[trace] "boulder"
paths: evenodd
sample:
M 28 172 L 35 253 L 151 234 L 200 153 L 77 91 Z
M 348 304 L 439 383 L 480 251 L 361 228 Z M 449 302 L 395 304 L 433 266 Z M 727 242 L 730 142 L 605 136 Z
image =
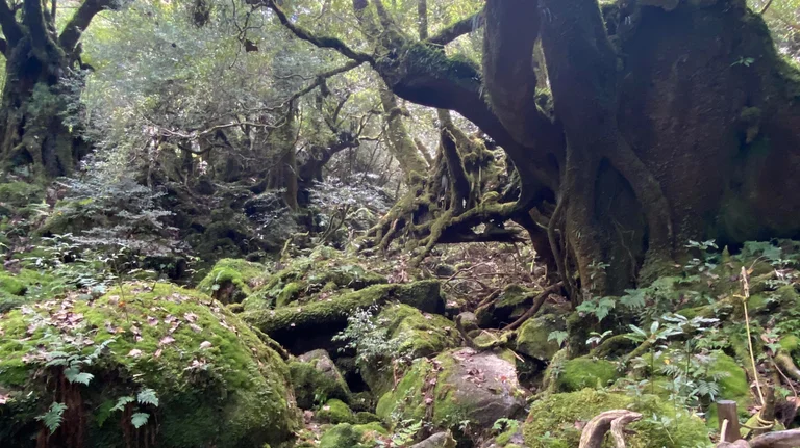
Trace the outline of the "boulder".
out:
M 238 318 L 205 294 L 164 283 L 132 283 L 112 290 L 96 300 L 88 301 L 72 296 L 33 304 L 0 316 L 0 389 L 5 390 L 3 410 L 0 414 L 0 440 L 5 448 L 23 447 L 40 432 L 47 431 L 38 419 L 55 402 L 66 404 L 63 412 L 64 432 L 57 430 L 48 437 L 53 446 L 62 446 L 71 433 L 82 431 L 85 447 L 118 447 L 131 437 L 148 437 L 153 446 L 183 448 L 214 445 L 220 448 L 277 446 L 291 439 L 301 423 L 289 382 L 289 370 L 279 354 L 269 346 L 275 342 L 254 332 Z
M 323 349 L 317 349 L 300 355 L 297 361 L 290 362 L 289 367 L 293 386 L 298 406 L 306 410 L 311 409 L 317 401 L 335 398 L 349 402 L 350 396 L 350 390 L 344 378 L 330 358 L 327 351 Z
M 519 328 L 517 339 L 516 351 L 523 353 L 533 358 L 544 362 L 548 362 L 560 348 L 557 341 L 549 339 L 551 333 L 558 331 L 567 331 L 566 319 L 562 316 L 551 314 L 529 319 Z
M 199 290 L 216 298 L 225 304 L 239 303 L 252 293 L 252 287 L 264 282 L 268 271 L 266 266 L 241 259 L 223 259 L 218 261 L 198 285 Z
M 645 418 L 628 426 L 632 433 L 626 436 L 626 443 L 629 448 L 683 448 L 708 445 L 707 429 L 701 419 L 685 411 L 677 409 L 673 403 L 650 395 L 635 398 L 624 394 L 585 389 L 577 392 L 553 394 L 533 403 L 523 429 L 525 446 L 529 448 L 573 448 L 578 446 L 582 427 L 593 418 L 603 412 L 613 410 L 629 410 L 643 414 Z
M 404 420 L 409 419 L 430 421 L 434 428 L 449 428 L 457 426 L 458 422 L 466 420 L 479 427 L 492 426 L 497 419 L 514 417 L 525 405 L 524 392 L 519 386 L 515 364 L 501 354 L 486 351 L 478 352 L 470 348 L 460 348 L 446 351 L 432 360 L 422 359 L 415 361 L 394 390 L 384 394 L 377 405 L 376 414 L 385 420 L 394 417 Z
M 459 346 L 460 338 L 453 322 L 442 316 L 423 312 L 408 305 L 392 304 L 384 307 L 376 318 L 385 329 L 387 338 L 398 348 L 396 353 L 389 354 L 378 359 L 358 360 L 357 364 L 362 377 L 375 395 L 379 396 L 393 387 L 394 371 L 392 364 L 393 358 L 401 357 L 409 361 L 439 353 L 447 349 Z

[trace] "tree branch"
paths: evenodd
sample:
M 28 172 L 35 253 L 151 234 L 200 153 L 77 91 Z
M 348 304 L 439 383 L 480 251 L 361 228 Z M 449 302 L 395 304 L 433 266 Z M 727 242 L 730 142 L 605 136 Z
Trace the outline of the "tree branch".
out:
M 340 68 L 335 69 L 319 74 L 314 82 L 300 90 L 282 104 L 286 104 L 294 101 L 307 94 L 324 83 L 326 79 L 336 75 L 348 72 L 356 68 L 367 61 L 352 60 Z
M 540 111 L 530 118 L 535 134 L 535 144 L 524 144 L 519 136 L 510 133 L 487 103 L 478 67 L 468 62 L 448 58 L 442 51 L 423 43 L 418 43 L 407 48 L 398 59 L 390 61 L 391 65 L 384 66 L 381 61 L 375 68 L 397 96 L 411 102 L 435 108 L 454 110 L 468 119 L 493 139 L 507 152 L 521 173 L 523 196 L 520 201 L 527 204 L 543 186 L 555 192 L 558 184 L 558 167 L 553 165 L 551 154 L 557 159 L 563 158 L 566 145 L 562 129 Z
M 273 10 L 281 24 L 288 29 L 298 37 L 320 48 L 327 48 L 332 49 L 349 58 L 355 61 L 373 63 L 374 61 L 371 55 L 353 50 L 340 39 L 332 36 L 316 36 L 289 21 L 285 14 L 274 0 L 259 0 L 252 2 L 255 4 L 264 5 Z
M 8 5 L 7 0 L 0 0 L 0 26 L 2 29 L 6 41 L 7 47 L 14 47 L 22 36 L 22 30 L 19 24 L 16 20 L 16 13 Z
M 46 48 L 49 39 L 47 27 L 45 20 L 45 14 L 41 0 L 24 0 L 23 7 L 23 23 L 28 29 L 31 42 L 33 47 L 38 49 L 42 49 Z
M 8 46 L 6 41 L 4 38 L 0 37 L 0 53 L 3 53 L 1 54 L 6 55 L 6 53 Z
M 61 48 L 70 53 L 74 51 L 83 32 L 90 24 L 93 19 L 100 11 L 110 8 L 111 4 L 111 0 L 85 0 L 77 10 L 59 37 L 59 44 Z
M 467 34 L 481 27 L 484 23 L 483 16 L 484 9 L 481 9 L 480 11 L 469 17 L 461 20 L 440 31 L 440 32 L 424 41 L 430 44 L 444 46 L 450 43 L 461 35 Z

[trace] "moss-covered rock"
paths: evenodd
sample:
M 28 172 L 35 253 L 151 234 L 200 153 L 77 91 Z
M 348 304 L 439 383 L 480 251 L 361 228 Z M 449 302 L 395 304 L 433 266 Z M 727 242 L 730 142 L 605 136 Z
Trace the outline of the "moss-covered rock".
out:
M 721 351 L 715 351 L 710 353 L 710 362 L 706 374 L 709 379 L 718 378 L 716 381 L 719 386 L 719 396 L 727 400 L 734 400 L 737 404 L 737 409 L 741 416 L 749 416 L 748 408 L 752 403 L 749 385 L 745 370 L 737 364 L 735 360 Z M 716 404 L 713 403 L 709 406 L 707 419 L 710 425 L 717 425 L 717 411 Z
M 205 277 L 198 285 L 199 290 L 216 298 L 225 304 L 242 302 L 252 292 L 251 288 L 264 282 L 268 271 L 264 265 L 247 261 L 243 259 L 223 259 L 218 261 Z
M 538 360 L 549 361 L 560 348 L 556 340 L 549 340 L 550 334 L 557 331 L 566 331 L 566 319 L 562 316 L 551 314 L 529 319 L 519 328 L 518 333 L 516 350 Z
M 0 440 L 27 440 L 43 426 L 33 418 L 43 413 L 53 400 L 67 399 L 72 407 L 66 415 L 85 415 L 84 438 L 88 447 L 123 447 L 126 433 L 137 434 L 111 410 L 121 397 L 135 395 L 145 389 L 153 389 L 158 399 L 158 406 L 131 403 L 128 413 L 137 409 L 156 416 L 138 434 L 152 434 L 158 447 L 193 447 L 213 445 L 220 447 L 261 447 L 266 443 L 276 446 L 290 439 L 299 425 L 299 416 L 289 384 L 289 372 L 281 357 L 244 323 L 204 294 L 167 284 L 148 284 L 134 283 L 114 290 L 92 302 L 72 297 L 42 302 L 0 315 L 0 388 L 9 391 L 8 412 L 0 413 Z M 60 368 L 45 368 L 44 364 L 56 358 L 77 355 L 81 360 L 92 354 L 98 356 L 94 362 L 81 364 L 80 371 L 94 376 L 82 378 L 89 386 L 74 384 L 53 390 L 55 383 L 69 384 Z
M 617 364 L 609 361 L 586 358 L 576 358 L 562 364 L 561 368 L 556 380 L 558 390 L 565 392 L 578 391 L 586 387 L 595 388 L 602 388 L 608 386 L 608 384 L 619 376 Z
M 325 403 L 317 413 L 317 417 L 321 422 L 334 424 L 345 423 L 355 423 L 355 418 L 353 413 L 346 403 L 338 399 L 330 399 Z
M 318 332 L 320 328 L 333 327 L 344 327 L 350 314 L 358 309 L 389 303 L 394 301 L 414 307 L 424 312 L 440 314 L 445 309 L 439 281 L 421 281 L 405 284 L 376 285 L 358 291 L 332 296 L 324 300 L 313 302 L 301 307 L 287 307 L 274 310 L 249 311 L 242 314 L 243 319 L 252 324 L 265 333 L 276 336 L 279 341 L 285 338 L 297 337 L 310 332 Z
M 442 316 L 434 314 L 423 313 L 417 309 L 407 305 L 394 304 L 383 307 L 377 318 L 382 327 L 386 329 L 387 338 L 395 342 L 398 349 L 396 353 L 388 354 L 380 359 L 358 362 L 359 371 L 373 393 L 379 396 L 389 390 L 393 385 L 394 372 L 391 366 L 393 358 L 402 357 L 408 360 L 431 356 L 446 349 L 459 346 L 460 338 L 453 322 Z
M 369 412 L 358 412 L 354 414 L 355 422 L 359 424 L 379 423 L 382 420 L 376 414 Z
M 415 361 L 394 390 L 386 393 L 380 398 L 375 413 L 385 420 L 394 417 L 401 419 L 424 420 L 429 416 L 435 428 L 449 428 L 464 420 L 469 420 L 474 426 L 490 426 L 498 419 L 512 417 L 521 410 L 524 404 L 524 391 L 519 387 L 515 365 L 497 354 L 488 351 L 478 352 L 470 348 L 461 348 L 442 353 L 433 360 L 421 359 Z
M 325 432 L 320 440 L 319 448 L 373 448 L 380 437 L 386 434 L 386 430 L 379 423 L 374 423 L 359 425 L 354 425 L 343 423 L 330 428 Z
M 60 280 L 51 274 L 31 269 L 21 269 L 18 273 L 14 274 L 6 271 L 0 271 L 0 314 L 19 307 L 30 302 L 41 299 L 50 299 L 55 295 L 64 292 L 67 288 L 68 284 L 64 279 Z
M 386 277 L 362 266 L 357 258 L 349 257 L 323 246 L 318 248 L 308 256 L 294 258 L 291 262 L 269 278 L 263 287 L 257 289 L 244 303 L 246 311 L 276 308 L 298 304 L 303 304 L 329 298 L 330 294 L 339 290 L 357 291 L 368 287 L 387 283 Z
M 635 399 L 623 394 L 585 389 L 577 392 L 554 394 L 533 403 L 523 429 L 526 446 L 530 448 L 571 448 L 578 447 L 582 425 L 603 412 L 611 410 L 626 409 L 644 414 L 643 420 L 627 426 L 636 433 L 625 437 L 628 448 L 684 448 L 708 445 L 707 431 L 702 420 L 683 411 L 677 412 L 675 406 L 652 396 L 646 396 Z M 614 446 L 607 442 L 603 447 Z
M 330 398 L 336 398 L 346 401 L 350 400 L 350 390 L 344 378 L 333 363 L 325 350 L 319 349 L 300 355 L 299 361 L 289 362 L 289 368 L 296 399 L 299 407 L 306 410 L 311 409 L 319 400 L 324 401 Z

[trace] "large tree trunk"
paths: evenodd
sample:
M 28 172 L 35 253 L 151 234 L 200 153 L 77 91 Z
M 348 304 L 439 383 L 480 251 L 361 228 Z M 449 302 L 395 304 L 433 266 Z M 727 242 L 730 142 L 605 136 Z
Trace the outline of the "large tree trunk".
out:
M 25 0 L 18 6 L 23 11 L 12 10 L 5 0 L 0 0 L 0 23 L 4 36 L 1 48 L 6 60 L 6 81 L 0 102 L 0 157 L 6 168 L 25 166 L 36 176 L 52 177 L 69 174 L 87 147 L 64 121 L 69 115 L 70 100 L 75 100 L 72 94 L 80 89 L 62 82 L 71 77 L 79 84 L 78 75 L 72 70 L 80 67 L 80 53 L 79 38 L 96 14 L 110 5 L 111 0 L 86 0 L 80 4 L 60 35 L 55 32 L 54 10 L 44 9 L 42 0 Z
M 672 265 L 687 239 L 718 239 L 720 243 L 737 245 L 749 239 L 800 235 L 800 196 L 793 193 L 800 185 L 796 172 L 800 166 L 800 112 L 797 76 L 776 54 L 765 25 L 740 2 L 663 2 L 651 1 L 633 12 L 623 11 L 617 35 L 609 37 L 596 0 L 546 0 L 537 8 L 527 2 L 488 0 L 487 5 L 487 47 L 498 55 L 525 54 L 527 68 L 537 32 L 522 34 L 518 40 L 508 35 L 520 22 L 540 24 L 556 115 L 567 140 L 553 228 L 561 230 L 554 240 L 566 278 L 573 268 L 579 271 L 584 293 L 615 293 Z M 521 96 L 528 98 L 536 81 L 532 69 L 500 66 L 500 57 L 487 68 L 487 88 L 500 117 L 509 116 L 507 128 L 522 128 L 527 103 L 517 100 Z M 516 135 L 536 134 L 530 128 Z M 609 8 L 606 19 L 619 12 Z M 508 83 L 515 76 L 526 82 Z M 523 91 L 506 91 L 513 84 Z
M 68 73 L 68 60 L 64 53 L 54 46 L 46 45 L 44 52 L 34 50 L 31 37 L 27 36 L 8 49 L 6 60 L 6 83 L 3 89 L 0 116 L 0 154 L 7 167 L 31 166 L 33 174 L 51 177 L 70 174 L 77 160 L 83 153 L 83 146 L 63 123 L 66 115 L 69 96 L 64 93 L 65 88 L 59 84 L 59 79 Z

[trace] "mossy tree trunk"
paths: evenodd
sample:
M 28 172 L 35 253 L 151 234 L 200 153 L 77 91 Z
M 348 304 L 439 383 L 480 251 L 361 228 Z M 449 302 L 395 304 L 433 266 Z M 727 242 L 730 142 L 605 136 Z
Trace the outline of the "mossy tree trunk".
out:
M 404 112 L 400 107 L 393 92 L 387 88 L 382 86 L 379 93 L 384 114 L 384 119 L 388 132 L 388 138 L 389 148 L 392 154 L 398 162 L 407 182 L 411 183 L 420 181 L 425 175 L 428 169 L 428 165 L 422 154 L 421 150 L 410 137 L 402 120 Z
M 6 168 L 28 165 L 35 176 L 53 177 L 71 173 L 78 159 L 85 153 L 86 146 L 64 121 L 68 114 L 69 103 L 74 99 L 75 88 L 61 81 L 68 79 L 80 84 L 80 36 L 98 12 L 111 6 L 111 0 L 85 0 L 76 10 L 74 15 L 60 34 L 55 31 L 55 9 L 44 8 L 42 0 L 25 0 L 11 8 L 5 0 L 0 0 L 0 24 L 4 36 L 0 48 L 6 59 L 5 84 L 0 102 L 0 156 Z
M 501 65 L 512 53 L 530 55 L 537 36 L 541 36 L 557 120 L 566 139 L 560 164 L 561 180 L 555 194 L 559 204 L 552 223 L 563 272 L 579 271 L 584 292 L 599 294 L 619 291 L 672 265 L 688 239 L 717 239 L 724 244 L 738 244 L 748 239 L 798 236 L 800 226 L 790 217 L 800 212 L 800 199 L 783 193 L 798 186 L 797 177 L 789 174 L 800 167 L 797 89 L 798 74 L 789 69 L 776 53 L 764 23 L 740 2 L 689 2 L 675 7 L 674 2 L 651 2 L 626 19 L 615 8 L 606 8 L 604 18 L 595 0 L 546 1 L 538 8 L 525 1 L 487 2 L 487 58 L 487 88 L 501 120 L 535 134 L 536 129 L 514 123 L 534 113 L 529 102 L 502 103 L 529 93 L 536 81 L 532 71 L 521 67 L 505 71 Z M 522 36 L 509 32 L 531 22 L 542 26 Z M 510 85 L 524 86 L 525 91 L 504 89 Z M 753 64 L 736 63 L 752 56 Z M 622 25 L 607 27 L 606 19 Z

